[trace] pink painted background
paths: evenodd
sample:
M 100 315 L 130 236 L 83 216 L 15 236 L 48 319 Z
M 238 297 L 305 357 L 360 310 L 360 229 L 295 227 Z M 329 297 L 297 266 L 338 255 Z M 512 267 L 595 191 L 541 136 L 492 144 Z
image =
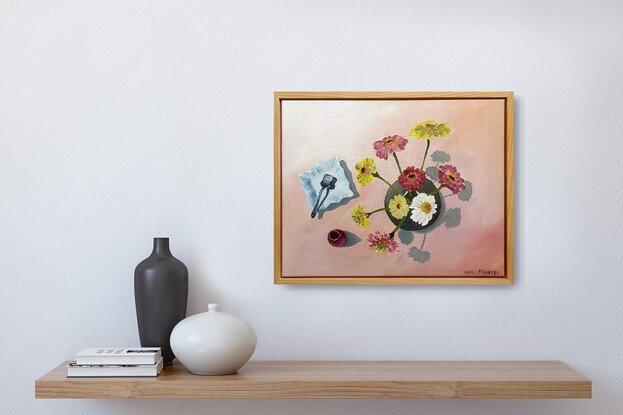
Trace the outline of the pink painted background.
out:
M 465 276 L 467 271 L 488 270 L 504 276 L 504 100 L 460 100 L 366 101 L 282 101 L 282 272 L 284 277 L 311 276 Z M 403 169 L 411 165 L 420 167 L 427 142 L 408 136 L 411 127 L 425 118 L 448 123 L 455 132 L 446 137 L 432 140 L 428 155 L 439 149 L 449 153 L 452 159 L 449 163 L 457 167 L 462 177 L 473 183 L 473 196 L 466 203 L 455 196 L 445 197 L 446 209 L 456 207 L 461 208 L 461 224 L 449 229 L 442 225 L 428 232 L 423 250 L 431 253 L 431 259 L 425 263 L 417 262 L 407 255 L 411 247 L 420 248 L 424 234 L 415 232 L 411 245 L 399 244 L 399 252 L 385 256 L 377 255 L 367 244 L 367 234 L 377 230 L 389 232 L 395 227 L 383 211 L 371 216 L 372 226 L 363 230 L 351 220 L 351 210 L 360 203 L 369 211 L 382 207 L 387 185 L 378 179 L 363 188 L 356 181 L 355 164 L 366 156 L 375 159 L 379 173 L 391 182 L 397 180 L 398 170 L 392 156 L 386 161 L 376 157 L 372 144 L 386 135 L 400 134 L 409 140 L 405 150 L 397 154 Z M 322 219 L 310 219 L 311 208 L 302 189 L 299 174 L 319 163 L 334 157 L 344 160 L 352 173 L 359 196 L 345 205 L 324 213 Z M 327 243 L 327 233 L 336 227 L 355 234 L 362 240 L 352 247 L 334 248 Z M 451 193 L 445 188 L 441 193 L 446 196 Z M 432 165 L 429 156 L 425 167 Z

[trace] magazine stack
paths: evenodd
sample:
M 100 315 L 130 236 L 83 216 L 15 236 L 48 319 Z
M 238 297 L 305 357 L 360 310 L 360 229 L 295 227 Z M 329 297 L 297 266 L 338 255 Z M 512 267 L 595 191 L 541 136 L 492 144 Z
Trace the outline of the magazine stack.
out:
M 70 362 L 67 367 L 67 377 L 156 377 L 161 371 L 163 367 L 163 360 L 160 348 L 119 348 L 101 347 L 99 348 L 86 348 L 76 355 L 75 360 Z

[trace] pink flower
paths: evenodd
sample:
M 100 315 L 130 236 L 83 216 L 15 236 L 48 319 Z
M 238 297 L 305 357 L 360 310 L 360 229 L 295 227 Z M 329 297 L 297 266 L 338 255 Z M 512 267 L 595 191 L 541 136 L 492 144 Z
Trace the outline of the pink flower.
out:
M 398 134 L 393 136 L 387 136 L 380 140 L 376 141 L 373 145 L 376 152 L 377 157 L 387 160 L 389 155 L 395 152 L 404 150 L 408 140 Z
M 399 183 L 403 188 L 407 190 L 414 191 L 420 189 L 424 185 L 426 178 L 426 173 L 422 170 L 413 166 L 408 166 L 398 178 Z
M 397 242 L 386 233 L 384 231 L 383 233 L 376 231 L 368 236 L 369 247 L 374 248 L 375 252 L 381 255 L 386 255 L 389 253 L 398 252 L 398 247 Z
M 460 174 L 454 166 L 448 164 L 448 165 L 439 166 L 438 171 L 438 179 L 439 183 L 445 186 L 455 194 L 459 193 L 461 190 L 465 189 L 464 179 L 460 177 Z

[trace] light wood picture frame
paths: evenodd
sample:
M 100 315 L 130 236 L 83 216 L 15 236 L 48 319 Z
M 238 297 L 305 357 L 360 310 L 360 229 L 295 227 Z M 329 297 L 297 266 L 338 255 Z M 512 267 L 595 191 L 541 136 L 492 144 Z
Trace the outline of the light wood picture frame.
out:
M 509 285 L 514 280 L 513 211 L 513 92 L 274 92 L 274 284 L 478 284 Z

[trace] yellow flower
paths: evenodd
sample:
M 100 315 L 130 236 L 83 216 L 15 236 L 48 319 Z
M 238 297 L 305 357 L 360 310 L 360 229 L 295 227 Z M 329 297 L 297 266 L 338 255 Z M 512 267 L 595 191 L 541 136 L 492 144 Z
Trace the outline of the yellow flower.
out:
M 402 194 L 398 194 L 391 199 L 388 206 L 390 213 L 393 217 L 397 219 L 401 219 L 405 217 L 409 212 L 409 206 L 406 199 Z
M 355 169 L 357 173 L 357 181 L 362 185 L 360 186 L 365 186 L 370 183 L 374 182 L 374 176 L 372 175 L 376 173 L 376 166 L 374 160 L 370 158 L 363 158 L 360 162 L 356 164 Z
M 371 222 L 362 205 L 358 205 L 353 209 L 351 214 L 354 221 L 362 228 L 366 228 L 370 226 Z
M 421 122 L 416 124 L 410 131 L 409 135 L 417 138 L 415 139 L 423 139 L 430 140 L 434 138 L 440 137 L 444 137 L 448 135 L 454 131 L 449 127 L 447 122 L 440 123 L 434 120 L 425 120 Z

